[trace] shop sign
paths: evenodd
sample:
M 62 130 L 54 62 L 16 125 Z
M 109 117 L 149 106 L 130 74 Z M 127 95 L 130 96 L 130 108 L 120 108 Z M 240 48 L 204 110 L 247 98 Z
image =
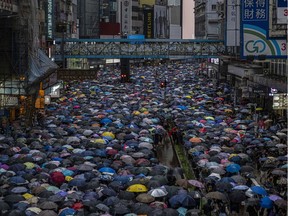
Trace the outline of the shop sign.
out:
M 57 76 L 58 80 L 68 81 L 75 80 L 92 80 L 97 78 L 97 71 L 95 70 L 89 70 L 65 69 L 59 69 L 57 72 Z
M 277 93 L 279 94 L 274 94 L 273 97 L 273 109 L 287 109 L 288 105 L 288 93 Z
M 275 58 L 287 58 L 287 42 L 286 38 L 269 38 L 269 31 L 270 27 L 269 18 L 270 13 L 269 6 L 269 0 L 258 0 L 256 1 L 251 0 L 247 1 L 241 1 L 241 49 L 241 56 L 244 60 L 249 56 L 254 56 L 259 58 L 259 56 L 264 56 L 268 59 Z M 287 8 L 287 2 L 285 1 Z
M 19 101 L 18 98 L 19 97 L 7 95 L 0 95 L 0 105 L 1 107 L 10 106 L 18 106 Z

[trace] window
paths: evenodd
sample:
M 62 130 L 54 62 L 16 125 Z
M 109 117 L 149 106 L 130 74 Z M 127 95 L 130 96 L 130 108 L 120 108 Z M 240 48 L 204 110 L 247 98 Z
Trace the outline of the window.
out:
M 214 4 L 212 4 L 212 11 L 216 11 L 216 5 Z

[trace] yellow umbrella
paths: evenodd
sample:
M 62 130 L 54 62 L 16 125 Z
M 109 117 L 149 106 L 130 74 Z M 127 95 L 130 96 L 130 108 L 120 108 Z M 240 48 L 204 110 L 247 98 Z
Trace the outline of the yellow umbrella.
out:
M 68 183 L 70 181 L 74 178 L 70 176 L 66 176 L 65 179 Z
M 142 113 L 148 110 L 146 109 L 148 108 L 143 107 L 140 109 L 140 113 L 141 111 Z
M 26 200 L 31 199 L 29 198 L 35 197 L 33 195 L 29 193 L 26 193 L 22 195 Z
M 101 144 L 105 144 L 107 142 L 103 139 L 94 139 L 93 142 L 96 143 Z
M 101 136 L 107 137 L 111 137 L 113 140 L 115 137 L 115 135 L 111 132 L 105 132 L 101 134 L 103 135 Z
M 142 184 L 134 184 L 130 186 L 126 189 L 126 191 L 131 192 L 147 192 L 148 190 L 146 186 Z
M 25 162 L 24 164 L 26 167 L 26 169 L 33 169 L 35 166 L 35 164 L 31 162 Z
M 204 118 L 207 120 L 214 120 L 214 117 L 210 116 L 205 116 Z
M 138 111 L 133 111 L 133 115 L 140 115 L 140 112 Z
M 230 109 L 225 109 L 224 111 L 228 113 L 234 112 Z
M 230 159 L 235 156 L 238 156 L 238 154 L 230 154 L 229 159 Z

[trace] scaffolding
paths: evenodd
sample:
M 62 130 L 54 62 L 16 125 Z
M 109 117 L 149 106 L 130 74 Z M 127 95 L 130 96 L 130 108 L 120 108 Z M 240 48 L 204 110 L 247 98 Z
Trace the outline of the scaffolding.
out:
M 44 52 L 39 49 L 39 31 L 38 8 L 38 1 L 24 0 L 20 0 L 13 8 L 17 8 L 17 12 L 12 15 L 10 13 L 6 16 L 0 14 L 0 86 L 0 116 L 3 115 L 3 110 L 10 110 L 17 110 L 25 117 L 28 122 L 31 122 L 32 116 L 35 109 L 35 101 L 38 93 L 40 80 L 43 75 L 52 69 L 56 69 L 57 65 L 48 58 Z

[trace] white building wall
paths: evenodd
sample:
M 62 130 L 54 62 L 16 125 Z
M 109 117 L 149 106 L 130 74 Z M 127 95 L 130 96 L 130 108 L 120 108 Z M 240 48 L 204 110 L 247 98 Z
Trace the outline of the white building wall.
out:
M 182 38 L 185 39 L 195 39 L 195 15 L 194 10 L 195 4 L 194 0 L 183 0 L 183 4 L 182 7 L 183 11 L 182 20 Z

